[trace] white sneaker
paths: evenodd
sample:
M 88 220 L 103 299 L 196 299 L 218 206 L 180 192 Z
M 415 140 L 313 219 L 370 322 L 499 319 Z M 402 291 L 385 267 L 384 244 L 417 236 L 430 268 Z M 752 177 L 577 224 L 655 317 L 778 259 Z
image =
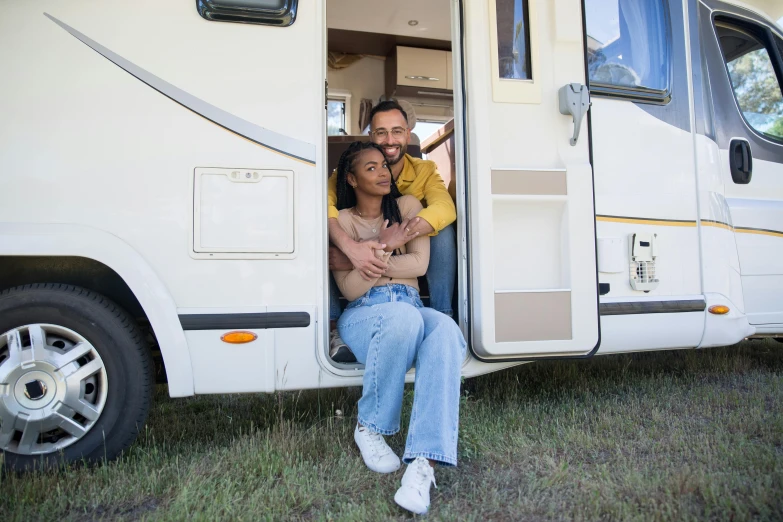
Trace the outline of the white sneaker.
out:
M 437 486 L 434 475 L 434 470 L 426 458 L 421 457 L 417 457 L 407 468 L 401 481 L 401 486 L 397 491 L 394 497 L 394 501 L 403 508 L 416 514 L 422 515 L 427 513 L 430 503 L 430 484 Z
M 365 427 L 357 425 L 354 434 L 355 441 L 360 450 L 363 459 L 368 468 L 373 471 L 380 473 L 390 473 L 396 471 L 400 468 L 400 459 L 391 449 L 386 443 L 382 435 L 371 431 Z

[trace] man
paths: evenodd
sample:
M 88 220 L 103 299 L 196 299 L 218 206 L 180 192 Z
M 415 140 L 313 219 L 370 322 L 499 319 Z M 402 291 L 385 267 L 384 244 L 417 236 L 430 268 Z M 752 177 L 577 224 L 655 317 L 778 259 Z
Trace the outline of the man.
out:
M 381 146 L 396 184 L 402 194 L 415 196 L 425 207 L 409 225 L 407 231 L 411 238 L 418 234 L 431 236 L 429 267 L 426 274 L 430 297 L 430 307 L 449 316 L 453 315 L 451 306 L 456 272 L 456 243 L 453 223 L 456 219 L 456 210 L 453 202 L 434 162 L 415 158 L 406 153 L 411 136 L 406 112 L 396 101 L 383 101 L 371 110 L 370 134 L 372 141 Z M 375 250 L 384 248 L 380 243 L 372 241 L 360 243 L 353 240 L 346 234 L 337 222 L 336 195 L 336 176 L 334 172 L 329 179 L 328 206 L 328 224 L 330 240 L 329 264 L 331 270 L 350 270 L 355 267 L 368 280 L 378 277 L 387 269 L 386 263 L 376 257 Z M 330 290 L 330 319 L 335 322 L 340 314 L 339 302 L 336 287 L 333 283 Z M 332 337 L 330 354 L 336 352 L 343 344 L 335 330 Z

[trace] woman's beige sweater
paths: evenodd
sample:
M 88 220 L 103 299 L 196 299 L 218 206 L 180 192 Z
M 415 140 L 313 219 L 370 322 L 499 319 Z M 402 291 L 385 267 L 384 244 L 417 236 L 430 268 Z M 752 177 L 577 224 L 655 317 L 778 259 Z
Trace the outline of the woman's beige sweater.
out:
M 372 287 L 390 284 L 404 284 L 419 289 L 417 277 L 425 274 L 429 264 L 429 236 L 418 236 L 400 248 L 401 254 L 395 255 L 379 250 L 375 254 L 388 263 L 388 269 L 383 276 L 369 281 L 365 280 L 355 268 L 349 271 L 333 271 L 336 283 L 347 300 L 352 301 L 362 296 Z M 339 211 L 338 222 L 345 232 L 356 241 L 378 240 L 384 219 L 383 216 L 373 219 L 365 219 L 355 214 L 353 209 L 344 209 Z M 412 219 L 423 209 L 422 204 L 413 196 L 406 195 L 396 199 L 403 219 Z

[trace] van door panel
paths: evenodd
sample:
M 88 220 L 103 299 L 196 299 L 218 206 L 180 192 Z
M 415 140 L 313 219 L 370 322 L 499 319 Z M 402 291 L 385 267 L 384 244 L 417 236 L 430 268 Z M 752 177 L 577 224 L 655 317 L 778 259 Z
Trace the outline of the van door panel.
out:
M 573 118 L 558 111 L 558 89 L 570 83 L 585 84 L 584 51 L 580 0 L 560 0 L 553 2 L 491 0 L 487 2 L 464 2 L 465 47 L 468 136 L 468 191 L 470 218 L 472 350 L 479 359 L 495 361 L 529 357 L 586 355 L 593 351 L 599 342 L 592 177 L 586 117 L 575 147 L 568 143 L 574 132 Z
M 599 241 L 615 241 L 622 244 L 621 254 L 613 265 L 628 267 L 619 272 L 614 268 L 599 273 L 599 281 L 610 285 L 610 292 L 601 299 L 626 298 L 659 299 L 701 294 L 694 152 L 691 130 L 685 31 L 682 0 L 586 0 L 588 44 L 588 61 L 594 94 L 591 112 L 594 172 Z M 648 292 L 633 289 L 631 282 L 630 237 L 637 233 L 654 235 L 656 243 L 655 273 L 659 284 Z M 645 86 L 658 88 L 657 99 L 647 92 L 639 92 Z

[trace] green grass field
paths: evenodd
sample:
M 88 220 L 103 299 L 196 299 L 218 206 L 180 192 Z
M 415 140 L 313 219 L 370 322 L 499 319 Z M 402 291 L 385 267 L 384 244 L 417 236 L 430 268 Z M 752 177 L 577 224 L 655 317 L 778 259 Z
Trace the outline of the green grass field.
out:
M 459 468 L 437 471 L 429 520 L 783 520 L 783 344 L 767 339 L 719 349 L 597 357 L 591 360 L 536 363 L 466 381 L 463 386 Z M 403 473 L 376 475 L 365 468 L 351 439 L 360 388 L 267 395 L 206 396 L 188 399 L 169 399 L 161 386 L 145 432 L 125 456 L 104 466 L 0 477 L 0 521 L 67 520 L 375 520 L 411 518 L 391 500 Z M 404 433 L 390 438 L 391 446 L 401 454 L 404 443 Z M 404 420 L 409 410 L 413 390 L 407 390 Z

